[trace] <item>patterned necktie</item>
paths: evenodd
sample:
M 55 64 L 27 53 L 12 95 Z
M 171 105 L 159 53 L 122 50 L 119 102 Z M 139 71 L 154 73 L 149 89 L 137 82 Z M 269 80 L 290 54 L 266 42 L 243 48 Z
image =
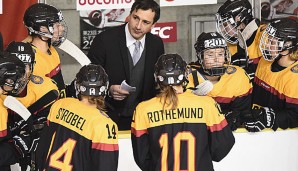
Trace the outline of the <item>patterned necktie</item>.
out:
M 132 57 L 133 63 L 135 66 L 136 64 L 140 58 L 141 56 L 140 52 L 140 48 L 141 42 L 140 41 L 136 41 L 134 44 L 135 45 L 135 49 L 134 49 Z

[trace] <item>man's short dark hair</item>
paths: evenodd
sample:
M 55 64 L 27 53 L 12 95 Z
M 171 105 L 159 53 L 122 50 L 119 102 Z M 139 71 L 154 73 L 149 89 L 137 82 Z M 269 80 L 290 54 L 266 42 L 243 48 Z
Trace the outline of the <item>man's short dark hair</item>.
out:
M 153 13 L 154 11 L 155 13 L 155 14 L 154 18 L 153 23 L 155 23 L 159 20 L 160 16 L 160 6 L 153 0 L 135 0 L 135 1 L 132 6 L 130 13 L 131 14 L 135 9 L 136 11 L 140 9 L 144 10 L 148 10 L 151 9 Z

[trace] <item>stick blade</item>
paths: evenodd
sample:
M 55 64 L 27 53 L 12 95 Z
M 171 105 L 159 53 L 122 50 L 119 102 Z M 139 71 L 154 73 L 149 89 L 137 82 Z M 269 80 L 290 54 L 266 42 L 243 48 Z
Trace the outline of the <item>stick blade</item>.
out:
M 28 120 L 28 119 L 31 115 L 31 114 L 27 108 L 20 102 L 14 97 L 10 96 L 7 96 L 4 101 L 4 106 L 5 106 L 15 112 L 19 115 L 26 121 Z
M 71 56 L 79 63 L 83 66 L 86 65 L 90 64 L 91 63 L 89 59 L 77 46 L 67 39 L 57 48 L 59 48 L 70 55 Z

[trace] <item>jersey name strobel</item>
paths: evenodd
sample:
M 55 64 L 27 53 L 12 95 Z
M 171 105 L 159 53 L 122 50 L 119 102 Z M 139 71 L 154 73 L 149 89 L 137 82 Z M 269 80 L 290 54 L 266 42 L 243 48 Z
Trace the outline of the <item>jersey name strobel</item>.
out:
M 161 110 L 150 112 L 147 113 L 149 120 L 150 123 L 157 122 L 165 120 L 173 120 L 181 118 L 203 118 L 203 108 L 179 108 L 177 109 L 165 110 Z
M 81 130 L 82 131 L 83 131 L 83 127 L 86 121 L 87 120 L 74 113 L 70 111 L 63 108 L 61 108 L 58 110 L 58 114 L 56 115 L 56 119 L 59 119 Z

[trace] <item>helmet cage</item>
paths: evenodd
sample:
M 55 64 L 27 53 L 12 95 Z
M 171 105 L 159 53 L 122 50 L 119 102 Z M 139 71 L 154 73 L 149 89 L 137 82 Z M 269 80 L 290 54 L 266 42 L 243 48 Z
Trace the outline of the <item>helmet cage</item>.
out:
M 297 46 L 297 44 L 295 45 L 294 39 L 297 38 L 291 39 L 291 36 L 283 35 L 281 35 L 277 29 L 270 24 L 269 24 L 265 31 L 263 33 L 261 37 L 259 47 L 262 53 L 265 60 L 272 61 L 277 58 L 281 56 L 281 52 L 286 51 L 284 50 L 289 50 L 289 52 L 294 51 Z M 282 38 L 283 36 L 288 38 Z
M 224 74 L 226 70 L 227 66 L 225 66 L 230 64 L 230 55 L 229 51 L 227 47 L 215 47 L 217 48 L 212 48 L 206 49 L 199 53 L 198 54 L 199 63 L 200 63 L 203 69 L 203 70 L 207 75 L 212 76 L 220 76 Z M 205 61 L 204 52 L 211 49 L 221 49 L 219 48 L 224 48 L 224 55 L 225 61 L 223 65 L 218 67 L 207 68 L 204 61 Z M 216 56 L 215 58 L 217 58 Z
M 238 26 L 235 20 L 232 15 L 226 14 L 222 16 L 217 13 L 216 16 L 216 20 L 217 20 L 216 24 L 216 28 L 219 33 L 225 38 L 225 40 L 231 44 L 235 44 L 238 43 L 237 32 L 237 28 Z
M 1 82 L 0 82 L 2 90 L 8 94 L 11 95 L 16 95 L 20 93 L 26 86 L 27 85 L 25 73 L 25 68 L 24 64 L 20 61 L 16 61 L 15 59 L 11 59 L 12 61 L 1 62 L 0 67 L 0 77 Z M 6 90 L 4 86 L 12 87 L 11 88 L 11 90 Z M 11 56 L 9 57 L 13 57 L 15 56 Z
M 13 91 L 8 92 L 9 95 L 17 95 L 21 93 L 25 88 L 27 85 L 29 81 L 29 76 L 28 78 L 24 72 L 23 76 L 19 77 L 15 82 L 15 84 L 12 90 Z
M 195 47 L 197 51 L 197 56 L 198 60 L 202 67 L 204 72 L 208 75 L 211 76 L 220 76 L 224 74 L 226 70 L 227 66 L 225 65 L 229 65 L 231 60 L 230 52 L 229 51 L 226 42 L 223 38 L 215 37 L 217 38 L 212 38 L 204 40 L 204 44 L 203 42 L 197 42 L 195 46 Z M 207 68 L 204 61 L 206 60 L 204 54 L 205 51 L 212 49 L 220 49 L 220 48 L 224 49 L 224 60 L 225 60 L 222 66 L 215 65 L 217 67 Z M 217 57 L 215 55 L 216 61 L 217 62 L 218 61 Z M 208 33 L 211 34 L 215 34 L 213 33 Z M 213 65 L 215 64 L 211 64 L 209 65 Z M 216 53 L 213 54 L 216 55 Z

